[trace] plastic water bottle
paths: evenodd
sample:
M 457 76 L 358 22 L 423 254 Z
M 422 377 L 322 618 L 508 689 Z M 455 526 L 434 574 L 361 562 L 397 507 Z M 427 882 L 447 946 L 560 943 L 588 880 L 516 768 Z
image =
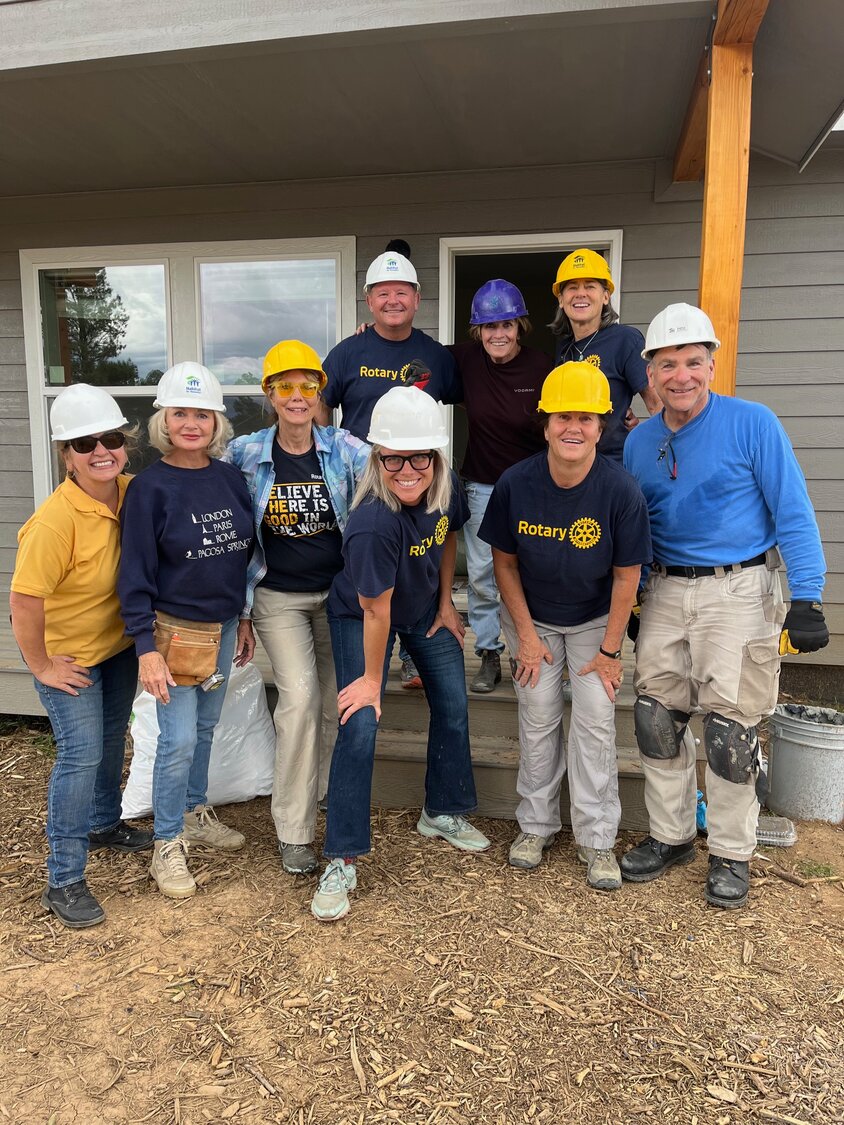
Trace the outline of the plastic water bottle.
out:
M 698 790 L 697 792 L 696 823 L 697 831 L 702 834 L 707 833 L 707 806 L 702 791 Z

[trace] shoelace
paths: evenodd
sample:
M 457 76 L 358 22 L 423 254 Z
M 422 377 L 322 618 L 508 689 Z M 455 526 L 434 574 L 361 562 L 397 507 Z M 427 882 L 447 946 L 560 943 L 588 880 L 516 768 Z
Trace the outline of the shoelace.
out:
M 333 893 L 346 888 L 345 869 L 345 865 L 341 866 L 342 861 L 336 860 L 331 862 L 322 876 L 319 883 L 318 892 Z
M 168 863 L 172 863 L 177 852 L 182 853 L 182 859 L 186 863 L 188 848 L 188 841 L 182 838 L 170 841 L 161 848 L 160 852 L 160 856 L 162 860 Z

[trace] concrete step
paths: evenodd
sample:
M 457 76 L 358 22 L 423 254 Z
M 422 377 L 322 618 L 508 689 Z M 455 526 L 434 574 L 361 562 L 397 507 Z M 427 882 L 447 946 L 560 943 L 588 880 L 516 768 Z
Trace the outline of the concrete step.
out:
M 372 792 L 372 804 L 382 808 L 419 807 L 423 802 L 426 761 L 426 733 L 420 734 L 404 729 L 381 727 L 378 734 Z M 502 736 L 474 736 L 470 739 L 479 815 L 500 819 L 513 819 L 519 799 L 516 790 L 519 753 L 517 740 Z M 628 746 L 618 748 L 619 788 L 622 807 L 621 829 L 635 831 L 647 831 L 648 823 L 644 802 L 644 785 L 637 751 Z M 571 824 L 567 783 L 564 779 L 561 795 L 561 818 L 564 825 Z

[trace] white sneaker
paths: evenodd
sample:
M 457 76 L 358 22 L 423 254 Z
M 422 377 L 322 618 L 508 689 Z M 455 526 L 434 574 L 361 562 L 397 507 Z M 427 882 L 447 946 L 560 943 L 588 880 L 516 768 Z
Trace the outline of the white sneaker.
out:
M 595 889 L 610 891 L 620 888 L 622 884 L 621 873 L 617 859 L 612 849 L 596 849 L 584 847 L 577 845 L 577 859 L 587 865 L 587 884 Z
M 519 833 L 510 848 L 508 859 L 510 865 L 525 870 L 530 870 L 539 866 L 542 860 L 543 852 L 550 849 L 556 837 L 556 832 L 546 836 L 523 832 Z
M 154 841 L 154 849 L 149 874 L 156 881 L 159 891 L 165 896 L 179 899 L 194 896 L 196 889 L 196 884 L 187 867 L 188 845 L 182 834 L 170 841 L 158 840 Z
M 328 922 L 340 920 L 350 911 L 348 893 L 357 887 L 355 864 L 345 862 L 341 857 L 329 862 L 320 880 L 311 904 L 311 913 L 320 921 Z
M 446 814 L 431 817 L 424 808 L 417 824 L 417 831 L 424 837 L 441 837 L 460 850 L 476 852 L 483 851 L 490 847 L 490 840 L 463 816 Z
M 235 851 L 244 847 L 245 837 L 241 833 L 224 825 L 217 817 L 213 807 L 209 805 L 198 805 L 193 810 L 184 812 L 184 836 L 190 845 L 201 845 L 226 851 Z

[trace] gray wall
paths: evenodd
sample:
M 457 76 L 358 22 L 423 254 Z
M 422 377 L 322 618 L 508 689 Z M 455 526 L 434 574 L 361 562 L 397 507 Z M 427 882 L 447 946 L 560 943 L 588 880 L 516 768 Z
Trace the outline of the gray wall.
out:
M 439 237 L 446 235 L 623 228 L 622 318 L 643 329 L 654 313 L 671 300 L 696 300 L 701 205 L 699 188 L 668 186 L 662 164 L 646 161 L 622 164 L 261 185 L 22 198 L 4 201 L 0 226 L 0 397 L 2 517 L 0 524 L 0 581 L 5 592 L 13 563 L 16 530 L 33 507 L 17 249 L 23 248 L 338 235 L 357 235 L 359 283 L 367 265 L 391 237 L 404 237 L 411 243 L 425 298 L 416 325 L 436 335 Z M 834 641 L 816 663 L 844 664 L 844 464 L 841 416 L 844 410 L 844 150 L 821 152 L 802 176 L 771 160 L 752 160 L 736 393 L 774 408 L 789 432 L 806 475 L 824 539 L 829 571 L 825 601 Z M 0 674 L 0 711 L 25 711 L 29 697 L 21 678 Z M 3 614 L 0 622 L 0 670 L 21 666 Z

